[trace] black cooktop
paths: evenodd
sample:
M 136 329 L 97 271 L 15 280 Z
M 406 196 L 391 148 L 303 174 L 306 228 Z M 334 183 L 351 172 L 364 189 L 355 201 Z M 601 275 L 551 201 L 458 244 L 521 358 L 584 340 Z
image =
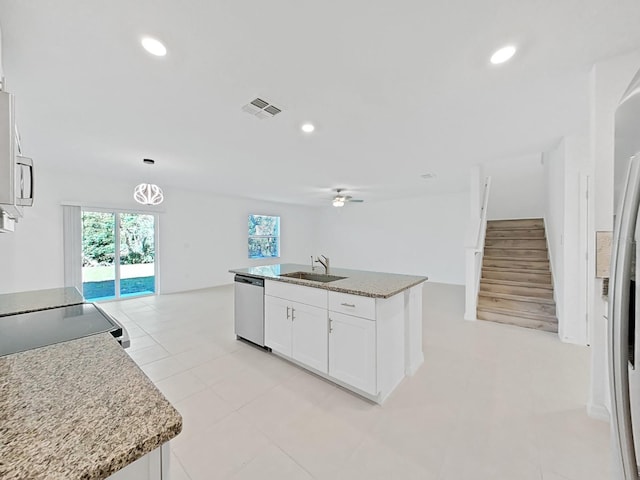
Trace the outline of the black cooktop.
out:
M 81 304 L 0 317 L 0 356 L 7 355 L 45 346 L 85 337 L 91 335 L 109 332 L 115 337 L 122 336 L 122 328 L 93 304 Z

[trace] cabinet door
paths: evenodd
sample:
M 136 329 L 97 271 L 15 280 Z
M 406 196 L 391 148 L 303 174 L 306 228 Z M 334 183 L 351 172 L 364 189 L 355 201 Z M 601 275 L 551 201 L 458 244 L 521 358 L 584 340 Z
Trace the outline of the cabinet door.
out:
M 371 394 L 377 394 L 376 388 L 375 335 L 375 321 L 329 311 L 329 375 L 352 386 Z
M 279 298 L 269 296 L 265 296 L 265 346 L 269 347 L 274 351 L 286 356 L 291 357 L 292 333 L 290 302 Z
M 291 302 L 293 318 L 292 327 L 292 357 L 296 360 L 323 373 L 327 373 L 328 369 L 328 333 L 327 310 L 323 308 Z

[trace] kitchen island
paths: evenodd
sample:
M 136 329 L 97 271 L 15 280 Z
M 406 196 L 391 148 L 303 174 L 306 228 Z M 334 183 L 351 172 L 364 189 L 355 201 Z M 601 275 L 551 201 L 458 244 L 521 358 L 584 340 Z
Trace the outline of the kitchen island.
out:
M 236 274 L 264 279 L 264 345 L 276 354 L 372 401 L 382 403 L 407 375 L 412 375 L 424 361 L 422 346 L 422 285 L 428 277 L 332 268 L 327 275 L 313 270 L 310 266 L 295 264 L 277 264 L 229 270 Z
M 180 415 L 129 357 L 110 333 L 103 333 L 0 357 L 0 476 L 3 480 L 36 479 L 160 479 L 163 470 L 168 471 L 169 450 L 167 442 L 179 434 L 182 428 L 182 420 Z M 22 294 L 0 295 L 4 315 L 12 304 L 20 312 L 61 305 L 47 305 L 46 300 L 76 304 L 79 294 L 65 289 L 58 289 Z
M 330 268 L 329 274 L 346 278 L 326 283 L 282 276 L 296 272 L 320 273 L 321 267 L 312 268 L 308 265 L 294 264 L 275 264 L 235 269 L 230 270 L 230 272 L 276 281 L 308 286 L 321 289 L 375 298 L 388 298 L 415 286 L 423 283 L 428 280 L 428 277 L 338 268 Z

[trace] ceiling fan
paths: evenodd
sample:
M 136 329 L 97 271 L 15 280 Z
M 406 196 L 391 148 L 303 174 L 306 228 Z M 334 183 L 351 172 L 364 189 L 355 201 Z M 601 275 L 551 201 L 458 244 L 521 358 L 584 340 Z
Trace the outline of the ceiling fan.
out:
M 346 202 L 359 203 L 365 202 L 361 199 L 355 199 L 351 196 L 343 194 L 344 189 L 339 188 L 335 190 L 336 194 L 331 202 L 334 207 L 340 207 L 344 206 Z

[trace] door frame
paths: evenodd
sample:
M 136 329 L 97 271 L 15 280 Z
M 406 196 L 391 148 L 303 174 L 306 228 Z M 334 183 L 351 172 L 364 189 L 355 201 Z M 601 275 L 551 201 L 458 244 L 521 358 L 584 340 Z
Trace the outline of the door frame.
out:
M 159 213 L 157 212 L 122 208 L 96 207 L 80 205 L 80 219 L 82 219 L 82 215 L 85 211 L 89 212 L 110 213 L 114 214 L 115 244 L 114 260 L 115 272 L 115 298 L 106 300 L 100 300 L 104 302 L 119 301 L 123 299 L 120 294 L 120 283 L 121 277 L 120 266 L 120 214 L 127 214 L 150 215 L 154 217 L 154 293 L 150 294 L 141 294 L 130 298 L 138 298 L 159 295 L 159 251 Z M 79 254 L 82 255 L 82 241 L 79 246 L 80 250 Z M 80 272 L 80 278 L 82 281 L 82 272 Z

